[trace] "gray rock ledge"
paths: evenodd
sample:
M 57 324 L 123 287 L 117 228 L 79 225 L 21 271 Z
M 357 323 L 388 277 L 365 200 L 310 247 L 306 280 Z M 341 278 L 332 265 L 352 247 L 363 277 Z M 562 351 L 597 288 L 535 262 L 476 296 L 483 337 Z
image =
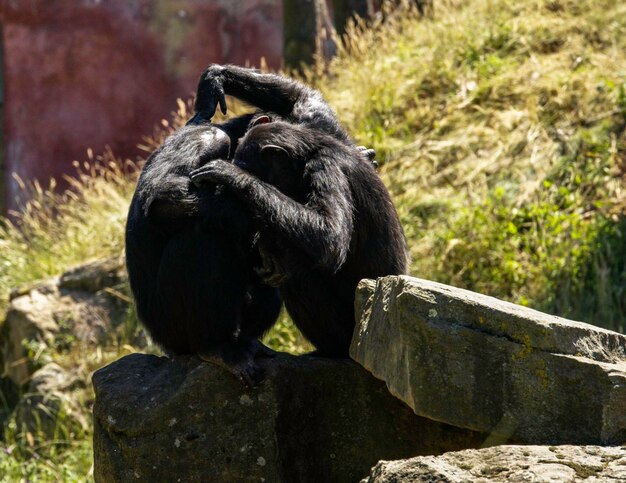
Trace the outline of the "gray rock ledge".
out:
M 356 303 L 357 323 L 351 349 L 352 358 L 385 382 L 391 392 L 411 407 L 418 415 L 459 427 L 490 433 L 485 447 L 508 442 L 534 444 L 620 444 L 626 441 L 626 336 L 583 323 L 571 321 L 461 289 L 405 276 L 362 281 L 357 290 Z
M 570 446 L 499 446 L 480 450 L 467 450 L 449 453 L 439 456 L 424 456 L 398 461 L 381 461 L 372 470 L 369 478 L 363 479 L 362 483 L 436 482 L 447 483 L 543 482 L 576 483 L 597 483 L 622 482 L 626 481 L 626 447 Z
M 397 459 L 475 447 L 484 440 L 486 435 L 417 417 L 405 404 L 389 394 L 385 385 L 351 360 L 334 360 L 284 355 L 262 362 L 267 370 L 267 379 L 254 389 L 246 388 L 228 372 L 192 357 L 166 358 L 133 353 L 94 373 L 93 380 L 96 396 L 94 411 L 94 471 L 97 482 L 137 481 L 302 482 L 334 482 L 357 481 L 367 475 L 374 464 L 381 459 Z

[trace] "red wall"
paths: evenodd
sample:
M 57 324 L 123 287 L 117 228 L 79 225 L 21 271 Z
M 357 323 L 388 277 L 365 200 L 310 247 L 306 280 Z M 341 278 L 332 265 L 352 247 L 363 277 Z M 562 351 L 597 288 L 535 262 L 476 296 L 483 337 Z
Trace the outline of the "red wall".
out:
M 24 179 L 38 178 L 46 185 L 49 178 L 72 172 L 72 160 L 85 160 L 86 149 L 91 147 L 97 154 L 109 145 L 117 155 L 132 157 L 137 154 L 136 143 L 175 108 L 176 97 L 188 98 L 193 94 L 200 71 L 210 62 L 258 65 L 263 56 L 270 67 L 279 68 L 282 61 L 282 0 L 0 0 L 0 21 L 3 25 L 4 57 L 4 142 L 8 207 L 14 207 L 19 191 L 10 174 L 14 172 Z

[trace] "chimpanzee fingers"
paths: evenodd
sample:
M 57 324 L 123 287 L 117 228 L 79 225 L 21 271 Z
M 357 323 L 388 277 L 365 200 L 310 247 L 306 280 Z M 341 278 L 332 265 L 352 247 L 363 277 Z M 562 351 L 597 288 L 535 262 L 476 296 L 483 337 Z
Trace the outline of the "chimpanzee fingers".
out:
M 217 83 L 212 86 L 212 91 L 210 95 L 210 99 L 207 101 L 209 106 L 207 110 L 207 115 L 208 113 L 211 120 L 215 114 L 218 104 L 223 115 L 227 114 L 227 107 L 225 97 L 225 93 L 223 88 L 221 84 Z
M 252 374 L 248 371 L 246 370 L 242 370 L 238 372 L 237 371 L 236 375 L 240 381 L 244 383 L 246 386 L 251 387 L 249 388 L 254 387 L 255 383 Z
M 365 146 L 358 146 L 357 149 L 359 149 L 371 162 L 376 156 L 376 152 L 374 149 L 368 148 Z
M 226 362 L 221 356 L 210 352 L 200 353 L 197 356 L 202 360 L 213 365 L 220 367 L 227 370 L 243 383 L 249 387 L 253 387 L 258 383 L 262 381 L 265 375 L 264 369 L 257 365 L 251 357 L 235 364 Z
M 223 84 L 222 66 L 213 65 L 206 69 L 201 76 L 198 86 L 195 104 L 195 108 L 197 112 L 203 112 L 210 120 L 214 115 L 219 104 L 222 113 L 226 115 L 227 109 Z
M 214 117 L 218 104 L 223 115 L 227 114 L 227 107 L 225 97 L 225 93 L 223 88 L 221 84 L 217 83 L 211 87 L 211 91 L 210 98 L 207 102 L 209 103 L 210 107 L 210 118 Z
M 220 107 L 222 114 L 226 115 L 227 113 L 227 107 L 225 98 L 225 94 L 223 89 L 220 85 L 220 89 L 218 93 L 218 99 Z
M 232 163 L 217 159 L 209 161 L 207 164 L 191 172 L 189 176 L 194 185 L 199 186 L 205 182 L 226 183 L 235 175 L 234 170 L 239 170 Z
M 199 187 L 207 182 L 215 181 L 212 175 L 212 170 L 202 168 L 190 172 L 190 177 L 191 181 L 195 186 Z
M 239 380 L 251 388 L 253 387 L 263 380 L 265 376 L 265 372 L 262 368 L 258 366 L 253 362 L 248 362 L 238 367 L 233 368 L 233 372 Z
M 275 288 L 278 287 L 284 283 L 287 279 L 287 275 L 279 273 L 274 273 L 264 278 L 262 278 L 265 283 L 270 286 Z

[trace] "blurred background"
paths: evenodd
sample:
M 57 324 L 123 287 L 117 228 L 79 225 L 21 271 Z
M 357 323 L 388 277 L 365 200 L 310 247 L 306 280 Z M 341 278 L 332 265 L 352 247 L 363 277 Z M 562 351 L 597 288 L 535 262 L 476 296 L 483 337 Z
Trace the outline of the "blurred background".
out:
M 120 157 L 137 156 L 137 140 L 151 132 L 156 124 L 176 108 L 176 99 L 192 97 L 200 72 L 210 63 L 228 63 L 274 69 L 297 66 L 302 62 L 312 62 L 317 37 L 324 28 L 336 29 L 341 34 L 349 17 L 355 14 L 366 16 L 380 10 L 380 3 L 372 0 L 285 0 L 1 0 L 0 11 L 2 69 L 0 73 L 3 142 L 0 163 L 0 211 L 15 208 L 17 199 L 23 195 L 13 174 L 24 180 L 36 179 L 45 182 L 52 176 L 58 179 L 72 170 L 72 161 L 84 158 L 87 147 L 99 153 L 108 146 Z

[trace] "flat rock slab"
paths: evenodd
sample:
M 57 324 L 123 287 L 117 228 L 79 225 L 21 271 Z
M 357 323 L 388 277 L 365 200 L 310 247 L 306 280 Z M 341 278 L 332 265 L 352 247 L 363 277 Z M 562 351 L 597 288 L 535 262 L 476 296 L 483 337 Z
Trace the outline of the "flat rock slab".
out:
M 398 461 L 381 461 L 373 468 L 369 478 L 364 479 L 361 483 L 438 482 L 444 483 L 543 482 L 576 483 L 580 482 L 591 483 L 626 482 L 626 447 L 574 446 L 499 446 L 480 450 L 467 450 L 449 453 L 439 456 L 424 456 Z
M 407 406 L 390 394 L 384 385 L 353 361 L 284 356 L 262 362 L 267 372 L 266 380 L 254 389 L 246 388 L 228 372 L 193 357 L 166 358 L 133 353 L 96 372 L 93 378 L 96 396 L 94 411 L 94 454 L 95 478 L 97 482 L 130 481 L 197 481 L 242 482 L 246 481 L 329 482 L 357 481 L 367 475 L 374 464 L 381 459 L 395 459 L 475 447 L 486 438 L 484 434 L 454 427 L 416 416 Z
M 361 281 L 356 298 L 357 323 L 350 353 L 354 359 L 386 383 L 391 392 L 410 406 L 418 415 L 460 427 L 491 434 L 484 445 L 495 445 L 507 442 L 535 444 L 620 444 L 626 441 L 626 336 L 586 324 L 567 320 L 479 294 L 424 280 L 403 276 Z

